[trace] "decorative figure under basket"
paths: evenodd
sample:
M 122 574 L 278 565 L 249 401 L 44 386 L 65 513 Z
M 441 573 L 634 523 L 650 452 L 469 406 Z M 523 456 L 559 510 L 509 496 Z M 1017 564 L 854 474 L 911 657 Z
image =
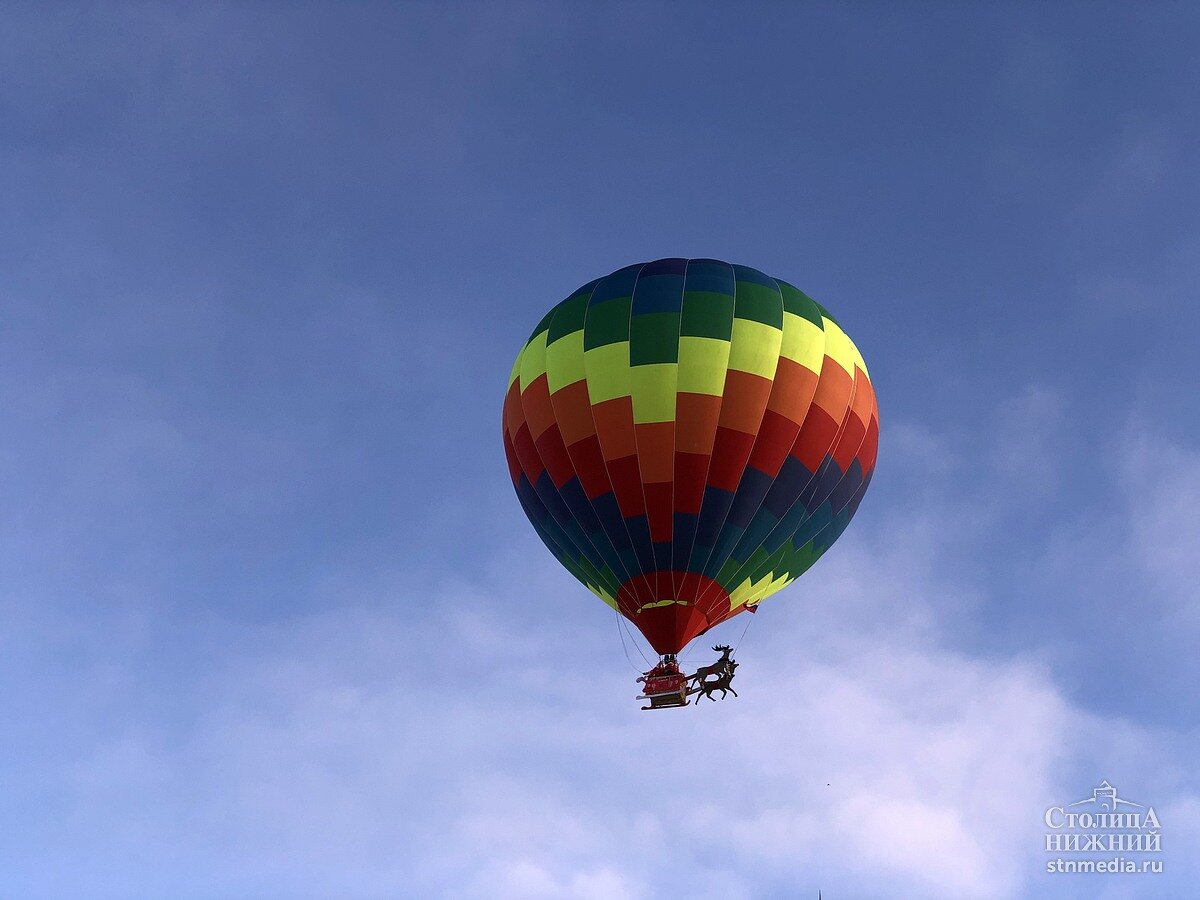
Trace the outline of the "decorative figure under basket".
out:
M 688 697 L 695 694 L 702 694 L 715 702 L 714 691 L 721 690 L 721 700 L 729 693 L 738 696 L 731 685 L 738 663 L 731 658 L 732 648 L 726 645 L 717 645 L 712 649 L 722 654 L 713 665 L 701 667 L 692 675 L 685 675 L 680 671 L 677 659 L 672 655 L 665 655 L 655 667 L 636 680 L 644 685 L 643 694 L 636 699 L 648 699 L 650 704 L 641 708 L 645 710 L 669 708 L 688 705 Z

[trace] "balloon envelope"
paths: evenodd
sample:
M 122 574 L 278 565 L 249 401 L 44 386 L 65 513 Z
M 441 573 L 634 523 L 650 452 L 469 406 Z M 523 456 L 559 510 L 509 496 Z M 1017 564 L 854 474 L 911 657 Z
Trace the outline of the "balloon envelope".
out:
M 874 468 L 878 443 L 878 408 L 862 355 L 826 310 L 796 288 L 748 267 L 713 260 L 672 258 L 630 266 L 583 286 L 552 309 L 535 328 L 513 367 L 504 404 L 503 437 L 510 473 L 523 509 L 547 548 L 578 580 L 634 624 L 659 654 L 675 653 L 704 630 L 757 604 L 804 573 L 840 535 L 859 506 Z

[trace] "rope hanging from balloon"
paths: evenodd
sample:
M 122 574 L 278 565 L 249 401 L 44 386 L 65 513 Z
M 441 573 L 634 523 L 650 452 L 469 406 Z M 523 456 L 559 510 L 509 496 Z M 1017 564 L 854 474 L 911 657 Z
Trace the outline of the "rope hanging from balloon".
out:
M 745 626 L 734 647 L 733 652 L 736 653 L 745 638 L 750 626 L 754 620 L 756 614 L 751 614 L 747 621 Z M 697 642 L 693 641 L 688 647 L 680 660 L 681 667 L 691 657 L 699 645 Z
M 641 655 L 646 665 L 646 669 L 640 669 L 633 663 L 628 651 L 625 639 L 625 632 L 628 626 L 624 627 L 624 620 L 619 611 L 615 609 L 618 633 L 620 637 L 624 654 L 631 667 L 639 674 L 643 674 L 652 667 L 650 662 L 630 634 L 630 640 L 639 654 Z

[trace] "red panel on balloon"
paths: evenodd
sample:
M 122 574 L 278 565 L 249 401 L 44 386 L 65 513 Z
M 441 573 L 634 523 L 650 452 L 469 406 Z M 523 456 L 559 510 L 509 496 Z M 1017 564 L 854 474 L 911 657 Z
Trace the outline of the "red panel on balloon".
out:
M 730 596 L 712 579 L 698 573 L 674 571 L 635 576 L 623 584 L 617 598 L 619 610 L 638 628 L 658 654 L 676 653 L 693 638 L 729 615 Z M 674 601 L 666 605 L 646 607 L 646 596 L 659 600 Z M 703 596 L 703 604 L 696 605 Z

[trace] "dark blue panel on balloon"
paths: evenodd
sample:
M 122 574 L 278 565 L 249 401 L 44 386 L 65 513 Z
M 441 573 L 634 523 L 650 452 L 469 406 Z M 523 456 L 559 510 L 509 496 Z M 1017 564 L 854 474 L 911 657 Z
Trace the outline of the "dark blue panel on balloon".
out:
M 618 552 L 630 549 L 631 545 L 625 522 L 620 513 L 619 507 L 614 493 L 611 491 L 596 498 L 592 503 L 598 519 Z M 636 574 L 636 568 L 628 574 Z
M 780 521 L 763 508 L 755 516 L 733 553 L 732 557 L 740 563 L 746 562 L 753 554 L 755 550 L 762 546 L 777 525 Z
M 644 573 L 655 571 L 655 561 L 652 546 L 647 516 L 643 514 L 625 519 L 634 551 L 639 562 L 640 569 Z
M 720 530 L 723 525 L 734 496 L 733 492 L 706 485 L 696 535 L 696 542 L 707 547 L 715 546 Z
M 855 459 L 851 464 L 846 473 L 830 495 L 830 499 L 833 509 L 839 511 L 847 506 L 862 485 L 863 477 L 861 462 Z
M 728 515 L 728 522 L 743 531 L 749 524 L 754 514 L 762 504 L 763 500 L 775 479 L 771 476 L 751 466 L 747 466 L 744 471 Z
M 813 479 L 813 475 L 799 460 L 789 455 L 786 459 L 762 503 L 762 508 L 768 511 L 777 519 L 782 519 L 795 503 L 806 485 Z
M 725 263 L 712 260 L 691 260 L 687 267 L 686 274 L 686 290 L 690 291 L 715 293 L 734 296 L 736 283 L 733 267 Z
M 672 569 L 678 571 L 687 571 L 691 550 L 694 543 L 698 520 L 698 514 L 676 513 L 673 516 Z
M 642 263 L 623 268 L 602 279 L 595 285 L 588 303 L 589 308 L 612 299 L 631 297 Z

